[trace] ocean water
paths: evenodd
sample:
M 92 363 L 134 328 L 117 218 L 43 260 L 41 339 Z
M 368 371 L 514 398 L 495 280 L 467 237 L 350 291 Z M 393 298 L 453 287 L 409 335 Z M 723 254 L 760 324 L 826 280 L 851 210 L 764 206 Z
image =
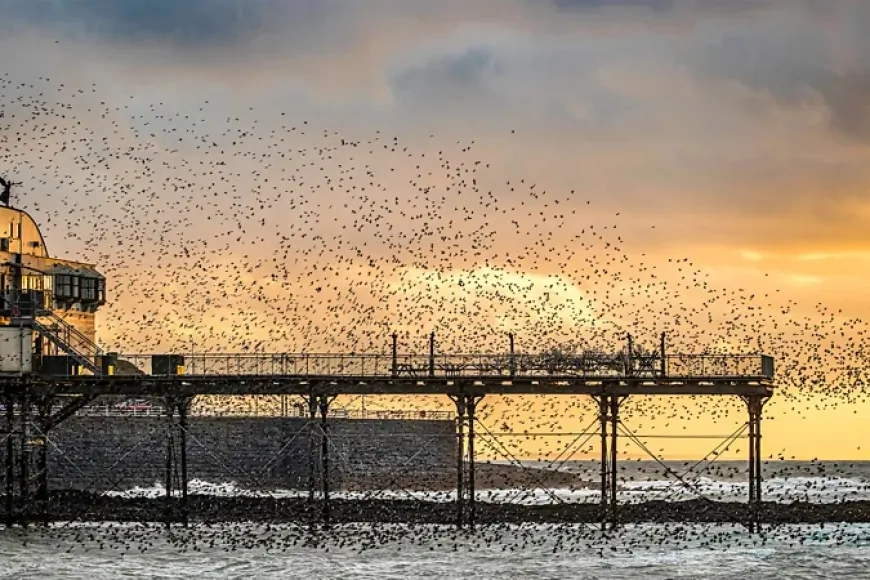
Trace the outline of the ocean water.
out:
M 738 525 L 714 524 L 630 524 L 612 532 L 602 532 L 596 525 L 497 525 L 477 528 L 474 532 L 457 532 L 452 526 L 381 524 L 349 524 L 321 530 L 293 524 L 229 523 L 166 528 L 159 524 L 122 524 L 67 522 L 46 527 L 0 529 L 0 578 L 84 578 L 90 580 L 125 578 L 307 578 L 400 579 L 417 578 L 555 579 L 612 578 L 754 578 L 870 578 L 870 524 L 768 525 L 755 535 Z M 700 497 L 741 500 L 746 498 L 746 462 L 717 462 L 706 469 L 681 476 L 693 463 L 624 462 L 620 474 L 620 501 L 630 502 Z M 804 499 L 819 503 L 848 500 L 870 500 L 870 462 L 769 462 L 765 466 L 764 500 L 784 502 Z M 478 500 L 540 503 L 597 501 L 598 490 L 590 489 L 480 490 Z M 225 495 L 293 496 L 299 491 L 250 492 L 231 482 L 191 482 L 191 492 Z M 560 468 L 586 474 L 591 482 L 597 478 L 597 464 L 576 461 Z M 444 492 L 412 492 L 417 498 L 449 502 L 455 495 Z M 163 494 L 161 485 L 124 491 L 129 496 L 155 496 Z M 377 494 L 381 497 L 408 497 L 409 492 L 395 490 Z M 371 497 L 372 493 L 354 494 L 344 492 L 333 495 Z M 546 464 L 529 464 L 536 469 Z
M 618 500 L 624 503 L 636 503 L 650 500 L 669 501 L 702 498 L 720 501 L 744 501 L 748 498 L 747 463 L 738 461 L 717 461 L 701 469 L 696 462 L 664 461 L 660 463 L 647 461 L 624 461 L 619 468 Z M 779 461 L 764 463 L 762 491 L 764 500 L 783 503 L 798 501 L 821 503 L 862 500 L 870 501 L 870 462 L 816 462 Z M 544 486 L 522 489 L 477 489 L 476 499 L 483 502 L 506 502 L 529 505 L 563 502 L 597 502 L 600 498 L 598 462 L 574 461 L 557 467 L 559 471 L 580 474 L 590 487 L 562 488 L 548 488 Z M 308 491 L 298 490 L 249 491 L 232 481 L 216 482 L 193 480 L 189 482 L 189 492 L 221 496 L 306 497 Z M 446 491 L 433 492 L 397 489 L 372 492 L 332 492 L 330 497 L 354 499 L 370 498 L 374 495 L 382 499 L 419 499 L 442 502 L 456 501 L 456 492 Z M 151 486 L 108 492 L 108 495 L 135 497 L 160 497 L 166 493 L 161 481 Z M 523 466 L 532 469 L 556 469 L 546 462 L 524 462 Z
M 336 530 L 315 545 L 303 545 L 308 532 L 284 526 L 258 527 L 238 524 L 195 528 L 169 533 L 159 527 L 107 525 L 70 526 L 60 529 L 22 531 L 15 529 L 0 534 L 0 577 L 20 579 L 73 578 L 96 580 L 124 578 L 271 579 L 301 578 L 406 579 L 413 578 L 550 579 L 581 579 L 732 578 L 749 575 L 753 578 L 870 578 L 870 525 L 779 527 L 754 536 L 734 526 L 631 525 L 610 536 L 585 526 L 498 526 L 463 535 L 433 525 L 404 530 L 397 526 L 363 526 Z

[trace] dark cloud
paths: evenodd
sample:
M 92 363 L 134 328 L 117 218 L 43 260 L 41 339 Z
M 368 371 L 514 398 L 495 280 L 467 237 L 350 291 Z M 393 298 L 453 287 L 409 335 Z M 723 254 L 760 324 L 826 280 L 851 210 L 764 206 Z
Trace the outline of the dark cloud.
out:
M 767 94 L 782 106 L 797 107 L 821 103 L 828 109 L 830 127 L 844 137 L 870 143 L 870 43 L 860 35 L 849 38 L 847 54 L 823 34 L 810 34 L 812 28 L 797 27 L 793 30 L 781 30 L 778 36 L 767 35 L 763 29 L 724 36 L 695 48 L 687 61 L 697 75 L 707 81 L 713 78 L 735 80 L 754 91 Z M 870 11 L 860 11 L 855 16 L 870 24 Z M 846 37 L 840 37 L 837 42 L 844 41 Z
M 606 8 L 642 8 L 657 11 L 672 11 L 675 6 L 675 0 L 550 0 L 556 8 L 564 10 L 598 10 Z
M 870 70 L 857 73 L 838 76 L 824 89 L 823 93 L 832 115 L 831 119 L 833 127 L 840 133 L 846 136 L 870 144 Z
M 472 46 L 457 54 L 446 54 L 434 56 L 419 64 L 397 71 L 391 76 L 390 83 L 393 94 L 398 101 L 413 105 L 424 102 L 430 105 L 440 103 L 447 107 L 466 106 L 475 102 L 479 104 L 487 103 L 491 106 L 498 105 L 499 95 L 490 85 L 490 81 L 504 73 L 503 65 L 499 61 L 497 54 L 494 50 L 483 46 Z
M 733 14 L 782 7 L 786 2 L 799 3 L 805 0 L 632 0 L 550 0 L 552 5 L 560 10 L 593 11 L 598 11 L 610 9 L 631 9 L 660 15 L 687 14 Z
M 24 0 L 0 0 L 1 11 L 7 24 L 25 24 L 61 33 L 84 34 L 124 42 L 149 41 L 168 42 L 176 46 L 193 47 L 208 47 L 232 44 L 275 28 L 275 24 L 300 23 L 307 27 L 316 26 L 326 18 L 334 2 L 317 0 L 258 0 L 251 2 L 235 0 L 62 0 L 55 2 Z

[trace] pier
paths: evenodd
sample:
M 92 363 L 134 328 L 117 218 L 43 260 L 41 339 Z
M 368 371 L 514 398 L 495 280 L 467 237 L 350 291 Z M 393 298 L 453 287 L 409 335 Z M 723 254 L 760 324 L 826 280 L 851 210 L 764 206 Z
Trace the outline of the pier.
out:
M 659 348 L 651 352 L 637 348 L 629 336 L 626 347 L 616 353 L 538 354 L 514 352 L 512 335 L 508 352 L 492 354 L 437 354 L 433 333 L 428 354 L 400 354 L 394 334 L 391 351 L 385 354 L 230 353 L 216 354 L 103 354 L 88 365 L 96 373 L 71 365 L 69 373 L 38 373 L 0 376 L 5 402 L 5 518 L 8 525 L 50 518 L 46 451 L 52 431 L 102 396 L 140 397 L 160 401 L 167 431 L 165 461 L 165 522 L 188 523 L 191 513 L 187 457 L 190 406 L 195 396 L 279 396 L 304 401 L 309 431 L 307 516 L 327 527 L 333 520 L 334 501 L 330 496 L 330 405 L 340 395 L 391 395 L 409 398 L 437 395 L 449 397 L 455 407 L 456 493 L 453 520 L 459 528 L 473 528 L 478 520 L 475 444 L 479 428 L 478 411 L 487 397 L 509 395 L 587 397 L 595 402 L 600 446 L 600 502 L 595 516 L 603 530 L 613 529 L 623 521 L 617 496 L 617 445 L 620 435 L 632 437 L 620 420 L 620 407 L 628 397 L 738 397 L 747 407 L 749 482 L 746 527 L 755 532 L 762 498 L 761 433 L 763 404 L 775 393 L 773 358 L 763 355 L 713 354 L 667 354 L 663 335 Z M 119 360 L 136 369 L 133 373 L 115 374 Z M 319 437 L 319 451 L 313 442 Z

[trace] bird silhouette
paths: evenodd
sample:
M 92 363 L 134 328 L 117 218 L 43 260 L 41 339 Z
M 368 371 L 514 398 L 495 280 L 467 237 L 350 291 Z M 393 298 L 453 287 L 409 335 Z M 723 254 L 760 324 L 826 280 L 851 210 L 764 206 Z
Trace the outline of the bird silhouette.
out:
M 658 360 L 665 331 L 668 375 L 753 375 L 762 352 L 776 359 L 776 394 L 765 411 L 808 417 L 867 400 L 868 323 L 828 304 L 801 304 L 780 290 L 761 291 L 713 274 L 684 250 L 663 258 L 633 237 L 657 225 L 628 207 L 615 211 L 595 192 L 550 186 L 541 175 L 525 176 L 499 162 L 486 140 L 318 126 L 290 112 L 244 106 L 230 111 L 206 99 L 191 107 L 72 84 L 41 77 L 24 82 L 5 73 L 0 78 L 0 116 L 16 130 L 0 132 L 0 163 L 28 183 L 19 204 L 38 219 L 51 247 L 64 249 L 60 255 L 95 265 L 107 278 L 107 304 L 97 313 L 99 341 L 107 352 L 120 352 L 124 373 L 150 373 L 151 353 L 183 353 L 188 374 L 238 376 L 285 374 L 388 376 L 394 331 L 404 377 L 427 373 L 430 333 L 434 331 L 439 373 L 504 372 L 509 334 L 516 339 L 517 367 L 529 376 L 618 374 L 629 351 L 637 364 Z M 454 522 L 457 468 L 454 402 L 442 396 L 342 396 L 331 402 L 327 424 L 304 398 L 254 395 L 247 397 L 199 397 L 190 406 L 191 511 L 204 527 L 222 519 L 226 524 L 175 537 L 184 549 L 250 549 L 260 542 L 286 549 L 312 542 L 322 547 L 351 542 L 365 550 L 405 536 L 428 548 L 512 541 L 510 551 L 545 545 L 609 554 L 611 544 L 583 524 L 600 520 L 600 409 L 591 397 L 486 396 L 476 410 L 478 516 L 491 527 L 473 537 L 444 536 L 419 524 Z M 632 397 L 620 403 L 617 476 L 623 522 L 682 519 L 720 524 L 742 521 L 746 478 L 745 403 L 733 397 Z M 164 401 L 102 397 L 48 433 L 52 470 L 80 487 L 58 495 L 68 519 L 121 517 L 153 521 L 165 512 L 165 458 L 178 453 L 179 427 Z M 782 449 L 764 462 L 765 496 L 796 504 L 782 510 L 782 519 L 869 518 L 865 467 L 796 462 Z M 270 528 L 288 520 L 308 521 L 320 504 L 309 503 L 307 475 L 290 479 L 308 465 L 309 442 L 324 443 L 333 461 L 334 518 L 345 523 L 382 519 L 398 524 L 360 529 Z M 670 522 L 649 532 L 625 530 L 626 549 L 680 542 L 718 547 L 743 541 L 744 536 L 705 536 Z M 108 532 L 67 527 L 49 533 L 95 543 L 151 549 L 162 540 L 120 527 Z M 697 461 L 667 461 L 664 439 L 682 442 L 717 427 L 731 432 Z M 526 132 L 502 127 L 498 143 L 532 139 Z M 543 534 L 515 527 L 528 521 L 564 526 Z M 807 506 L 805 500 L 834 497 L 854 502 Z M 0 179 L 5 202 L 14 183 Z

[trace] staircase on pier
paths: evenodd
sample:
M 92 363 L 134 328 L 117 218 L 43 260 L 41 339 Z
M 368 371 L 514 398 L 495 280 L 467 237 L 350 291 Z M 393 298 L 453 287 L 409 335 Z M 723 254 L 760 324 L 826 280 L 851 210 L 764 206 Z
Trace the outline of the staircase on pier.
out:
M 104 374 L 98 360 L 105 354 L 103 349 L 72 325 L 50 310 L 38 310 L 31 316 L 16 318 L 12 318 L 12 325 L 16 326 L 31 327 L 59 351 L 73 359 L 78 365 L 96 375 Z

